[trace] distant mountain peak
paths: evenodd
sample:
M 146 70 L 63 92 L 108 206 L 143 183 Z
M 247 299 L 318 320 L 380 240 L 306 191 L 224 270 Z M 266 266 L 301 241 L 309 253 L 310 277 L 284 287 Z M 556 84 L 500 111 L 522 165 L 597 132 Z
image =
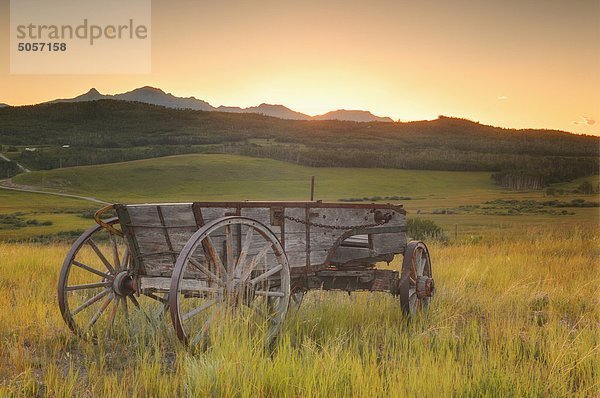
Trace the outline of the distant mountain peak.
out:
M 374 115 L 369 111 L 359 110 L 350 110 L 341 109 L 329 112 L 322 115 L 315 116 L 313 119 L 318 120 L 340 120 L 360 122 L 393 122 L 393 119 L 386 117 L 381 117 Z
M 236 113 L 254 113 L 282 119 L 299 120 L 342 120 L 360 122 L 371 122 L 375 121 L 386 122 L 393 122 L 392 118 L 375 116 L 370 111 L 340 109 L 336 111 L 329 112 L 323 115 L 312 117 L 303 113 L 295 111 L 281 104 L 260 103 L 261 105 L 244 108 L 233 106 L 220 106 L 216 108 L 207 102 L 193 96 L 187 97 L 178 97 L 159 88 L 147 85 L 123 93 L 111 95 L 101 94 L 96 88 L 92 88 L 86 93 L 76 97 L 67 99 L 59 99 L 49 102 L 75 102 L 94 101 L 104 99 L 138 102 L 178 109 L 188 109 L 206 111 L 216 111 Z
M 138 88 L 131 91 L 144 91 L 155 92 L 165 94 L 165 93 L 162 89 L 150 86 L 145 86 Z

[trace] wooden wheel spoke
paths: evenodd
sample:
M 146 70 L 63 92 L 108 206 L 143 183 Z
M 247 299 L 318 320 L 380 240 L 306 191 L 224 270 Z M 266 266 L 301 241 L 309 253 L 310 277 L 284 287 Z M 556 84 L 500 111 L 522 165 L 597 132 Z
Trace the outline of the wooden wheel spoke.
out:
M 222 286 L 223 284 L 223 280 L 221 279 L 201 263 L 198 261 L 190 257 L 189 262 L 207 277 L 213 280 L 218 284 Z
M 416 304 L 418 300 L 418 298 L 415 291 L 415 293 L 410 295 L 409 297 L 409 301 L 411 309 L 412 310 L 416 309 Z
M 113 260 L 115 267 L 119 272 L 125 270 L 122 267 L 121 261 L 119 257 L 118 246 L 114 234 L 110 233 L 109 234 L 111 243 L 111 247 L 113 256 Z
M 67 286 L 64 291 L 69 291 L 80 290 L 96 288 L 100 287 L 104 287 L 112 285 L 112 282 L 108 281 L 110 282 L 101 282 L 95 283 L 83 284 Z
M 168 298 L 164 298 L 156 295 L 153 293 L 144 293 L 144 295 L 154 300 L 166 305 L 168 304 Z
M 76 260 L 73 260 L 72 263 L 76 266 L 87 271 L 97 275 L 104 278 L 111 280 L 115 278 L 113 276 L 98 270 L 92 267 L 80 262 Z
M 244 269 L 241 275 L 240 280 L 244 281 L 248 279 L 252 272 L 260 261 L 261 261 L 263 257 L 265 257 L 271 246 L 272 245 L 268 244 L 267 245 L 263 247 L 251 261 L 246 269 Z
M 87 327 L 88 329 L 92 328 L 94 324 L 95 324 L 111 302 L 114 298 L 114 293 L 111 293 L 103 302 L 99 309 L 97 311 L 94 315 L 89 322 Z
M 210 237 L 207 236 L 202 242 L 205 253 L 206 251 L 213 262 L 218 273 L 222 274 L 223 276 L 227 274 L 227 272 L 219 255 Z
M 252 279 L 250 282 L 253 285 L 265 280 L 269 277 L 275 274 L 283 269 L 283 265 L 280 264 L 275 267 Z
M 96 244 L 92 239 L 88 239 L 90 240 L 87 240 L 88 245 L 93 249 L 96 254 L 100 259 L 105 266 L 110 272 L 112 274 L 116 274 L 115 268 L 109 262 Z
M 71 313 L 72 316 L 74 316 L 84 309 L 95 303 L 105 296 L 110 293 L 111 290 L 112 289 L 108 288 L 92 297 L 80 305 L 74 310 Z
M 121 269 L 125 270 L 128 269 L 129 269 L 130 262 L 129 253 L 129 249 L 130 248 L 126 247 L 122 258 L 121 261 Z
M 254 294 L 256 295 L 270 297 L 285 297 L 285 295 L 283 292 L 275 291 L 255 291 Z
M 241 277 L 246 260 L 249 248 L 252 242 L 252 238 L 255 230 L 251 227 L 249 227 L 244 239 L 240 253 L 235 268 L 235 275 L 238 279 Z
M 134 295 L 128 295 L 130 296 L 126 296 L 131 300 L 133 304 L 136 308 L 141 310 L 141 307 L 138 301 L 135 297 Z
M 421 251 L 418 257 L 417 271 L 417 275 L 421 277 L 424 273 L 424 267 L 426 262 L 425 253 L 422 251 Z
M 208 317 L 203 324 L 200 330 L 196 335 L 192 341 L 192 345 L 195 345 L 199 343 L 201 339 L 205 336 L 217 313 L 220 312 L 221 308 L 220 307 L 216 307 L 213 311 Z
M 126 320 L 129 321 L 129 314 L 127 302 L 126 297 L 121 297 L 121 300 L 125 317 Z
M 115 317 L 118 310 L 118 302 L 114 300 L 113 305 L 109 317 L 106 332 L 106 337 L 107 339 L 110 335 L 114 322 Z
M 231 228 L 230 224 L 225 227 L 225 232 L 226 236 L 225 240 L 225 244 L 227 268 L 227 280 L 229 281 L 233 280 L 234 270 L 235 264 L 234 260 L 233 247 L 233 237 Z
M 413 259 L 411 266 L 411 277 L 413 277 L 416 281 L 417 277 L 416 264 L 416 259 Z
M 214 305 L 219 301 L 215 299 L 204 302 L 202 305 L 201 305 L 186 313 L 182 316 L 182 321 L 186 321 L 196 315 L 204 311 Z
M 133 294 L 126 297 L 129 298 L 138 311 L 142 312 L 142 313 L 148 322 L 152 323 L 152 319 L 148 314 L 141 306 L 135 296 Z

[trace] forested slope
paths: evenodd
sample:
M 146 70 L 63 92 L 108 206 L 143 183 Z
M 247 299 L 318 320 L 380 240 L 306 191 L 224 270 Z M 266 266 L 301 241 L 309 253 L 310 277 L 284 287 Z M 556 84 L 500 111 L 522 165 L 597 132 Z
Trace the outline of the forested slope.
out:
M 412 169 L 487 171 L 497 172 L 495 178 L 498 183 L 517 188 L 526 187 L 537 188 L 552 182 L 562 181 L 598 173 L 599 138 L 551 130 L 518 130 L 493 127 L 462 119 L 443 117 L 430 121 L 399 123 L 285 120 L 254 114 L 241 114 L 170 109 L 146 104 L 109 100 L 91 102 L 46 104 L 22 107 L 0 108 L 0 143 L 14 152 L 12 157 L 33 168 L 48 169 L 64 166 L 105 163 L 184 153 L 226 152 L 277 159 L 311 166 L 374 167 Z M 24 151 L 25 146 L 37 146 L 37 151 Z

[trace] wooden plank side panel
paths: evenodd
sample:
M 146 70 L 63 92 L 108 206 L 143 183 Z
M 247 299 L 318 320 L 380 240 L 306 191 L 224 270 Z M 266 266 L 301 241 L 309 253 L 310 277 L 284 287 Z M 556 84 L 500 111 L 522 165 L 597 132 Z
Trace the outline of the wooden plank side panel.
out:
M 130 220 L 132 226 L 141 226 L 146 225 L 159 226 L 161 225 L 157 205 L 130 205 L 132 206 L 127 206 L 127 208 Z
M 303 267 L 306 266 L 307 245 L 306 236 L 306 228 L 305 224 L 299 223 L 285 218 L 285 251 L 291 268 Z M 301 220 L 305 220 L 306 212 L 304 207 L 285 207 L 284 212 L 285 216 L 296 218 Z
M 286 241 L 287 239 L 287 233 L 305 233 L 306 229 L 305 225 L 285 218 L 285 225 Z M 296 218 L 301 220 L 305 220 L 305 207 L 290 207 L 284 209 L 284 215 L 288 217 Z
M 367 248 L 349 247 L 339 247 L 331 259 L 332 263 L 342 264 L 354 260 L 371 258 L 375 255 L 374 251 Z
M 159 255 L 148 257 L 143 258 L 143 262 L 145 267 L 146 272 L 145 274 L 149 276 L 161 276 L 170 277 L 173 271 L 174 261 L 172 256 L 167 254 Z
M 351 208 L 345 208 L 320 208 L 311 210 L 310 215 L 311 222 L 333 227 L 332 228 L 317 227 L 311 226 L 310 243 L 310 265 L 321 264 L 325 262 L 330 251 L 342 235 L 352 229 L 352 227 L 362 226 L 375 223 L 374 213 L 371 209 Z M 334 227 L 342 228 L 344 229 L 335 229 Z
M 131 226 L 137 242 L 139 253 L 147 275 L 154 276 L 171 274 L 175 260 L 183 247 L 196 230 L 191 204 L 187 203 L 180 204 L 142 205 L 127 206 L 128 210 Z M 165 228 L 164 229 L 159 212 L 159 207 L 162 214 Z M 156 253 L 166 253 L 159 255 L 153 255 Z
M 290 251 L 286 251 L 286 256 L 287 254 L 289 265 L 290 263 L 290 268 L 301 267 L 307 266 L 306 265 L 306 252 L 304 251 L 298 252 Z
M 407 237 L 405 232 L 396 233 L 374 234 L 371 235 L 372 245 L 374 250 L 376 254 L 398 254 L 403 253 L 405 248 L 407 244 Z
M 281 234 L 281 227 L 279 226 L 271 225 L 271 208 L 241 208 L 240 212 L 242 216 L 252 219 L 259 222 L 263 224 L 268 227 L 279 239 Z
M 392 220 L 385 226 L 397 226 L 400 231 L 396 233 L 380 233 L 382 234 L 373 233 L 369 235 L 370 243 L 376 254 L 396 254 L 403 253 L 407 243 L 406 222 L 406 218 L 404 214 L 394 213 Z
M 203 220 L 205 224 L 216 219 L 231 215 L 235 215 L 237 212 L 237 208 L 231 207 L 213 207 L 215 208 L 207 207 L 201 209 L 201 211 Z
M 285 219 L 285 236 L 281 237 L 282 227 L 271 225 L 271 207 L 276 203 L 267 203 L 261 205 L 238 202 L 228 203 L 222 207 L 210 203 L 202 204 L 201 212 L 204 223 L 230 215 L 240 214 L 263 223 L 273 231 L 283 244 L 291 266 L 301 267 L 306 265 L 307 247 L 310 247 L 309 259 L 311 264 L 320 264 L 325 261 L 329 251 L 345 231 L 328 228 L 310 227 L 310 234 L 305 223 Z M 178 204 L 140 205 L 126 206 L 131 224 L 135 226 L 132 233 L 137 245 L 137 250 L 143 255 L 169 251 L 169 241 L 173 252 L 178 254 L 197 229 L 191 202 Z M 402 253 L 406 244 L 406 221 L 403 213 L 384 206 L 368 206 L 362 207 L 314 203 L 293 205 L 282 202 L 286 216 L 305 220 L 308 210 L 310 222 L 333 226 L 350 227 L 375 223 L 375 211 L 379 209 L 384 213 L 393 212 L 393 219 L 384 227 L 397 226 L 403 230 L 396 233 L 375 233 L 379 227 L 373 227 L 369 232 L 369 244 L 375 255 Z M 158 255 L 144 258 L 144 265 L 148 270 L 148 275 L 163 275 L 172 272 L 173 254 Z M 245 237 L 245 227 L 235 228 L 233 244 L 236 256 Z M 255 234 L 247 254 L 251 256 L 255 255 L 265 244 L 259 234 Z M 224 231 L 219 231 L 214 237 L 215 245 L 222 254 Z M 172 228 L 166 228 L 167 240 L 164 228 L 143 228 L 143 226 L 158 227 L 162 224 L 156 206 L 160 206 L 165 225 Z M 352 254 L 347 254 L 344 258 L 350 258 Z M 308 234 L 311 240 L 306 242 Z M 198 254 L 202 259 L 204 254 Z
M 161 210 L 165 221 L 165 225 L 170 226 L 195 226 L 196 224 L 193 212 L 191 203 L 183 203 L 181 204 L 172 204 L 160 205 Z

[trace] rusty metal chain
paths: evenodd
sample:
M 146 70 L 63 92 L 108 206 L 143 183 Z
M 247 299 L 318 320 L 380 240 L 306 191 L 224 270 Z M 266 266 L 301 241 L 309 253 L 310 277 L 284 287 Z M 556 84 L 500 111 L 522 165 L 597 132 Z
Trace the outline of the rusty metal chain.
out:
M 283 215 L 284 218 L 301 224 L 308 225 L 314 227 L 326 229 L 337 230 L 349 230 L 357 228 L 369 228 L 379 226 L 386 224 L 390 221 L 392 217 L 386 217 L 380 221 L 375 223 L 361 225 L 343 226 L 329 225 L 312 222 L 303 220 L 299 218 Z

